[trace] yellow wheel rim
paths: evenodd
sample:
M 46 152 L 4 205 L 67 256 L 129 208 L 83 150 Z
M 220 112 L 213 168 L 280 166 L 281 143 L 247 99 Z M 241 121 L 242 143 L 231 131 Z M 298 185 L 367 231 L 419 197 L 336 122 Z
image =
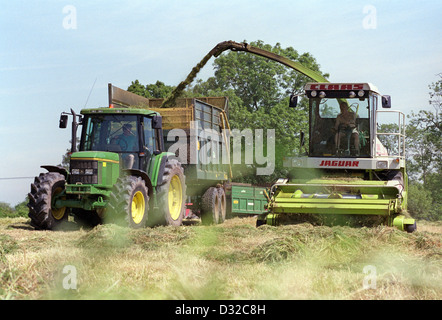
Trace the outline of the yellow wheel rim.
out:
M 51 208 L 52 213 L 53 217 L 57 220 L 61 220 L 64 216 L 65 215 L 66 207 L 55 209 L 57 208 Z M 57 197 L 55 196 L 57 195 L 63 191 L 63 188 L 61 187 L 57 187 L 53 192 L 53 198 Z
M 132 200 L 132 204 L 131 209 L 132 219 L 134 223 L 139 224 L 143 219 L 145 212 L 145 200 L 143 195 L 141 191 L 137 191 L 134 196 Z
M 183 199 L 181 180 L 180 182 L 179 176 L 175 175 L 174 175 L 170 181 L 168 197 L 170 217 L 174 220 L 178 220 L 180 216 L 181 212 L 182 204 L 182 197 Z

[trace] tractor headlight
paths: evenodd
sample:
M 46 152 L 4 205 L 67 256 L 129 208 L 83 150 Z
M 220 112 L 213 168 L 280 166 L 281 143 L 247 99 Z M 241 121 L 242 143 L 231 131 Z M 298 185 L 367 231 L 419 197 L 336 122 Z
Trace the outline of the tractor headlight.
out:
M 80 169 L 72 169 L 71 172 L 71 174 L 77 175 L 80 174 Z
M 312 91 L 311 94 L 312 97 L 316 97 L 317 96 L 317 92 L 316 91 Z
M 363 97 L 365 93 L 363 90 L 359 90 L 361 91 L 358 91 L 358 95 L 359 97 Z
M 376 168 L 379 169 L 387 169 L 388 167 L 388 161 L 378 161 L 376 164 Z
M 91 169 L 85 169 L 85 172 L 83 172 L 87 175 L 91 175 L 95 172 L 92 172 L 95 170 Z

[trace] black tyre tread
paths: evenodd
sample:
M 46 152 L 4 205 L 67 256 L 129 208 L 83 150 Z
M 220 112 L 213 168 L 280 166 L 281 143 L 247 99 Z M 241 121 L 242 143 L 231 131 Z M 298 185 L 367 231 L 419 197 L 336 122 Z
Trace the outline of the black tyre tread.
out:
M 60 220 L 56 220 L 52 215 L 51 203 L 52 197 L 52 190 L 56 187 L 64 187 L 66 182 L 64 175 L 56 172 L 51 172 L 47 173 L 42 173 L 34 179 L 34 183 L 31 183 L 30 193 L 28 193 L 28 205 L 29 211 L 28 215 L 31 220 L 31 225 L 38 230 L 54 230 L 62 221 L 67 219 L 67 209 L 64 217 Z
M 224 188 L 220 187 L 219 189 L 218 187 L 218 193 L 220 205 L 219 218 L 218 224 L 219 223 L 220 224 L 225 222 L 227 213 L 227 201 L 225 192 Z
M 220 203 L 219 198 L 219 193 L 216 187 L 211 187 L 203 194 L 201 201 L 201 217 L 202 223 L 206 225 L 213 224 L 218 224 L 219 222 Z

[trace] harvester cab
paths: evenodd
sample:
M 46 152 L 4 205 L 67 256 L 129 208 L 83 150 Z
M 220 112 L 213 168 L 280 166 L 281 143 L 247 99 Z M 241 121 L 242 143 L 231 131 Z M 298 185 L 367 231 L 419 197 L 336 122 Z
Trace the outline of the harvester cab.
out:
M 312 158 L 331 158 L 329 162 L 320 162 L 318 166 L 332 166 L 333 158 L 363 158 L 368 160 L 364 163 L 367 169 L 372 169 L 376 156 L 387 155 L 386 149 L 376 135 L 377 130 L 378 104 L 383 100 L 382 108 L 391 108 L 388 96 L 382 97 L 378 92 L 377 88 L 368 83 L 347 83 L 343 84 L 325 83 L 308 83 L 305 88 L 305 94 L 309 101 L 309 143 L 308 155 Z M 398 156 L 395 161 L 404 160 L 403 148 L 400 148 Z M 359 166 L 359 162 L 351 162 L 351 166 Z M 341 167 L 347 167 L 349 163 L 343 163 Z M 399 139 L 404 138 L 398 134 Z
M 308 83 L 305 87 L 305 96 L 309 101 L 309 135 L 301 134 L 301 154 L 296 157 L 284 158 L 284 166 L 290 170 L 289 179 L 281 179 L 274 184 L 270 193 L 269 214 L 257 223 L 277 224 L 283 221 L 312 221 L 316 223 L 362 225 L 386 224 L 410 232 L 416 230 L 416 222 L 406 214 L 408 185 L 405 164 L 405 115 L 400 111 L 392 110 L 390 97 L 381 95 L 376 87 L 368 83 Z M 379 132 L 381 121 L 390 121 L 396 119 L 393 132 Z M 296 107 L 297 98 L 291 98 L 290 107 Z M 308 146 L 303 142 L 308 139 Z

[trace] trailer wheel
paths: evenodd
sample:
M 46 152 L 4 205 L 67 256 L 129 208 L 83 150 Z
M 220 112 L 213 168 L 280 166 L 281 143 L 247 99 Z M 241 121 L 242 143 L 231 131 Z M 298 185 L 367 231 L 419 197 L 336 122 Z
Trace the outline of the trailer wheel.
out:
M 206 225 L 213 224 L 218 224 L 220 219 L 221 203 L 218 190 L 214 187 L 210 187 L 204 194 L 202 197 L 201 212 L 201 217 L 202 223 Z
M 132 228 L 140 228 L 145 226 L 148 216 L 148 203 L 149 199 L 148 194 L 148 190 L 142 178 L 133 176 L 126 176 L 124 177 L 120 177 L 117 181 L 110 196 L 108 213 L 109 215 L 109 220 L 114 223 L 121 224 L 125 221 L 126 225 Z
M 169 159 L 165 165 L 161 184 L 158 190 L 158 196 L 160 209 L 156 218 L 152 223 L 153 225 L 158 224 L 163 224 L 175 226 L 181 226 L 185 213 L 185 205 L 186 189 L 184 171 L 180 162 L 175 159 Z
M 220 224 L 225 222 L 226 218 L 227 205 L 226 196 L 224 188 L 219 188 L 218 191 L 218 193 L 220 204 L 219 221 L 218 221 Z
M 37 229 L 42 230 L 52 230 L 59 226 L 62 222 L 67 220 L 68 215 L 66 207 L 60 208 L 53 208 L 58 195 L 64 191 L 66 182 L 64 175 L 56 172 L 48 172 L 50 173 L 41 174 L 35 178 L 34 183 L 31 184 L 31 192 L 27 194 L 29 201 L 27 205 L 29 209 L 28 215 L 31 219 L 31 225 Z

